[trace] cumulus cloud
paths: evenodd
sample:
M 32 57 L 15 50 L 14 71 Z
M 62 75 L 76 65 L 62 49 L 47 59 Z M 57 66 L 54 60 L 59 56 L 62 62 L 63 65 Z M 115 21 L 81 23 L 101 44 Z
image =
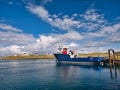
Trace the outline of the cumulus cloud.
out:
M 120 24 L 118 23 L 119 24 L 114 24 L 110 26 L 105 26 L 98 31 L 96 32 L 91 32 L 86 34 L 86 38 L 90 38 L 88 39 L 92 38 L 90 39 L 94 38 L 99 39 L 99 42 L 93 41 L 89 42 L 89 40 L 85 46 L 88 47 L 98 47 L 103 46 L 114 43 L 119 43 L 120 41 L 120 37 L 119 39 L 120 33 Z
M 94 9 L 89 9 L 85 12 L 86 13 L 82 15 L 83 17 L 86 21 L 90 21 L 99 22 L 98 20 L 100 19 L 104 21 L 103 19 L 104 19 L 103 15 L 101 15 L 95 12 L 97 11 Z
M 106 41 L 109 43 L 120 43 L 120 31 L 119 33 L 115 33 L 115 34 L 107 38 Z
M 44 5 L 48 3 L 51 3 L 53 1 L 51 0 L 42 0 L 42 4 Z
M 9 45 L 13 44 L 20 45 L 24 45 L 30 43 L 31 43 L 36 39 L 32 36 L 34 35 L 21 33 L 9 32 L 0 32 L 0 40 L 1 44 L 9 44 Z
M 110 26 L 106 26 L 101 29 L 101 33 L 110 34 L 116 33 L 116 32 L 120 31 L 120 24 L 118 23 L 119 24 L 115 24 Z
M 102 42 L 97 42 L 93 41 L 95 42 L 91 41 L 93 42 L 87 42 L 85 45 L 85 47 L 100 47 L 106 45 L 108 43 Z
M 94 32 L 92 32 L 88 33 L 89 38 L 90 37 L 95 37 L 93 38 L 98 37 L 110 37 L 110 36 L 114 37 L 115 35 L 113 34 L 118 33 L 119 35 L 120 28 L 120 24 L 118 23 L 119 24 L 114 24 L 110 26 L 105 26 L 98 31 Z
M 0 29 L 9 31 L 18 32 L 22 32 L 22 30 L 14 27 L 10 25 L 6 24 L 0 23 Z
M 98 46 L 103 52 L 103 48 L 104 50 L 108 49 L 102 47 L 104 46 L 114 42 L 114 43 L 118 42 L 116 43 L 120 42 L 119 35 L 120 37 L 120 24 L 118 23 L 110 25 L 106 19 L 105 21 L 104 14 L 99 14 L 96 9 L 89 9 L 84 12 L 86 13 L 80 14 L 74 13 L 71 17 L 67 15 L 54 14 L 50 14 L 43 6 L 39 6 L 31 4 L 28 5 L 30 6 L 25 7 L 33 14 L 34 14 L 44 21 L 50 24 L 53 28 L 55 27 L 65 31 L 64 33 L 60 34 L 56 34 L 52 33 L 48 35 L 44 35 L 40 34 L 38 38 L 36 38 L 31 34 L 26 34 L 22 32 L 22 30 L 7 24 L 0 23 L 0 42 L 2 42 L 1 46 L 0 44 L 1 50 L 0 48 L 0 53 L 8 55 L 9 54 L 18 54 L 27 52 L 28 53 L 54 53 L 59 45 L 63 45 L 63 44 L 72 48 L 74 48 L 81 51 L 83 54 L 83 52 L 87 53 L 92 51 L 93 52 L 98 51 Z M 51 2 L 51 0 L 45 0 L 46 4 L 48 2 Z M 97 42 L 93 39 L 98 39 L 98 41 Z M 82 43 L 85 42 L 85 41 L 88 43 Z M 81 45 L 78 44 L 80 44 L 81 42 Z M 4 52 L 7 51 L 9 52 Z
M 89 9 L 84 12 L 86 13 L 80 14 L 75 13 L 70 17 L 67 15 L 62 15 L 62 16 L 58 14 L 54 14 L 52 15 L 42 6 L 33 5 L 29 5 L 28 7 L 27 5 L 27 9 L 32 13 L 36 15 L 46 22 L 50 24 L 51 26 L 56 27 L 62 30 L 67 30 L 78 29 L 82 29 L 86 31 L 92 31 L 99 30 L 108 24 L 107 20 L 105 20 L 104 15 L 105 14 L 99 14 L 97 10 L 98 9 Z
M 65 44 L 72 47 L 73 46 L 80 46 L 74 42 L 76 41 L 80 41 L 79 42 L 82 40 L 86 40 L 90 42 L 81 46 L 89 48 L 92 47 L 99 47 L 107 44 L 109 43 L 105 41 L 108 40 L 112 42 L 113 41 L 119 41 L 119 39 L 113 39 L 116 38 L 120 35 L 115 35 L 114 38 L 107 38 L 108 36 L 114 34 L 112 33 L 116 33 L 119 29 L 119 24 L 115 24 L 111 26 L 109 26 L 107 20 L 105 20 L 104 15 L 105 14 L 99 14 L 96 9 L 90 9 L 86 10 L 86 12 L 82 14 L 78 14 L 76 13 L 72 15 L 72 17 L 67 16 L 69 15 L 62 15 L 62 16 L 55 14 L 51 15 L 43 6 L 31 5 L 27 6 L 27 8 L 30 12 L 36 15 L 42 19 L 44 21 L 50 24 L 51 26 L 56 27 L 62 30 L 67 30 L 67 32 L 66 33 L 61 35 L 62 34 L 51 34 L 47 36 L 45 35 L 39 35 L 39 38 L 37 38 L 35 43 L 28 45 L 24 50 L 35 50 L 30 52 L 32 52 L 36 51 L 37 52 L 41 51 L 44 52 L 47 50 L 48 52 L 56 49 L 55 47 L 59 46 L 61 44 Z M 101 40 L 100 42 L 96 42 L 91 40 L 95 38 L 100 38 Z M 75 32 L 74 29 L 81 29 L 81 31 L 80 32 L 76 30 Z M 81 32 L 82 34 L 82 35 L 80 34 Z M 90 39 L 91 41 L 88 40 Z M 102 38 L 104 39 L 101 39 Z M 70 44 L 67 44 L 68 43 Z M 54 46 L 51 46 L 52 45 Z M 32 49 L 31 48 L 32 46 Z
M 84 47 L 86 48 L 81 48 L 79 51 L 79 53 L 87 53 L 87 54 L 92 52 L 93 54 L 95 52 L 96 53 L 97 51 L 99 56 L 99 52 L 107 52 L 109 48 L 103 47 L 93 47 L 95 48 L 91 47 L 88 48 Z
M 80 45 L 77 44 L 72 42 L 73 43 L 70 43 L 69 45 L 65 45 L 69 47 L 74 47 L 74 48 Z
M 0 41 L 1 43 L 0 48 L 1 46 L 0 53 L 1 51 L 0 55 L 12 55 L 16 54 L 29 53 L 46 53 L 47 50 L 47 53 L 51 53 L 56 52 L 58 46 L 64 44 L 66 44 L 71 41 L 74 43 L 70 44 L 71 45 L 75 46 L 74 41 L 81 40 L 82 38 L 82 36 L 78 33 L 75 31 L 70 31 L 64 34 L 58 34 L 42 35 L 40 33 L 39 38 L 35 38 L 34 36 L 30 34 L 26 34 L 22 32 L 22 33 L 10 31 L 6 32 L 7 31 L 0 31 Z M 72 32 L 72 36 L 71 34 Z
M 49 16 L 49 14 L 47 10 L 41 6 L 36 6 L 30 5 L 32 6 L 27 6 L 28 9 L 34 14 L 39 15 L 37 16 L 43 19 L 43 20 L 47 20 Z
M 23 53 L 24 50 L 23 49 L 22 51 L 23 47 L 35 42 L 35 40 L 36 40 L 32 34 L 26 34 L 22 32 L 22 30 L 7 24 L 1 23 L 0 24 L 0 30 L 1 28 L 0 33 L 0 43 L 1 41 L 0 46 L 1 49 L 0 50 L 0 55 L 7 55 L 16 54 Z
M 66 30 L 70 30 L 74 27 L 78 26 L 80 23 L 80 21 L 77 21 L 69 18 L 59 19 L 61 18 L 56 18 L 52 23 L 51 21 L 52 26 L 55 26 L 60 28 L 61 29 Z
M 74 20 L 74 18 L 69 18 L 69 16 L 65 15 L 61 17 L 63 18 L 60 18 L 60 16 L 55 14 L 51 15 L 49 13 L 44 7 L 40 6 L 33 5 L 31 6 L 27 6 L 27 9 L 32 13 L 36 15 L 46 22 L 50 24 L 51 26 L 59 28 L 63 30 L 67 30 L 68 31 L 64 34 L 50 34 L 49 36 L 41 35 L 40 34 L 38 41 L 37 39 L 37 44 L 35 44 L 37 48 L 38 47 L 40 50 L 45 51 L 47 49 L 48 52 L 48 49 L 47 48 L 52 49 L 50 50 L 49 51 L 56 49 L 55 47 L 57 47 L 62 44 L 64 43 L 65 45 L 67 41 L 67 43 L 74 42 L 80 40 L 84 39 L 83 38 L 83 36 L 79 33 L 75 31 L 74 31 L 73 27 L 74 28 L 80 24 L 80 21 Z M 74 14 L 73 16 L 75 17 L 76 15 Z M 53 46 L 50 45 L 55 45 Z M 43 50 L 44 48 L 45 50 Z
M 80 16 L 83 20 L 82 19 L 83 23 L 82 21 L 83 26 L 82 27 L 86 29 L 88 31 L 94 31 L 99 30 L 105 26 L 106 24 L 107 26 L 107 20 L 105 20 L 104 15 L 105 14 L 102 14 L 98 13 L 97 9 L 90 9 L 86 10 L 86 12 L 82 14 L 80 14 Z
M 53 14 L 54 15 L 50 15 L 48 11 L 43 7 L 42 6 L 30 5 L 32 6 L 27 6 L 28 10 L 42 19 L 46 22 L 47 22 L 53 26 L 53 27 L 57 27 L 64 30 L 69 30 L 70 29 L 71 31 L 72 27 L 75 27 L 80 24 L 80 21 L 72 20 L 74 19 L 66 17 L 66 15 L 63 16 L 63 18 L 59 18 L 59 15 Z
M 4 56 L 9 55 L 13 55 L 27 53 L 33 53 L 29 51 L 32 51 L 30 50 L 27 51 L 26 49 L 28 49 L 24 47 L 26 46 L 15 45 L 11 45 L 9 46 L 3 47 L 5 46 L 0 46 L 1 50 L 0 48 L 0 55 Z
M 38 39 L 35 41 L 37 42 L 32 45 L 36 48 L 34 48 L 36 51 L 36 52 L 43 51 L 41 52 L 46 52 L 46 51 L 50 53 L 51 51 L 51 53 L 56 52 L 57 49 L 59 45 L 67 45 L 68 41 L 69 43 L 70 41 L 74 43 L 71 43 L 68 44 L 69 45 L 70 44 L 70 46 L 75 46 L 76 45 L 76 46 L 78 45 L 73 42 L 77 41 L 75 40 L 80 40 L 81 38 L 81 36 L 75 32 L 72 32 L 73 34 L 73 36 L 71 36 L 71 32 L 68 33 L 62 34 L 57 35 L 59 34 L 52 34 L 48 36 L 42 35 L 40 35 Z M 36 50 L 40 50 L 38 51 Z

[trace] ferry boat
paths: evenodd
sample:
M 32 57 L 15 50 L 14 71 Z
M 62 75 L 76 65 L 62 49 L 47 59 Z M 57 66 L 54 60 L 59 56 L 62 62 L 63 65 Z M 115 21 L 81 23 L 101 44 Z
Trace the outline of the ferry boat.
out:
M 56 59 L 57 64 L 71 64 L 86 65 L 91 65 L 95 64 L 99 65 L 97 64 L 103 65 L 104 63 L 102 62 L 106 59 L 103 57 L 98 57 L 100 56 L 96 57 L 77 57 L 77 55 L 75 51 L 69 50 L 68 52 L 68 47 L 62 47 L 64 46 L 60 47 L 59 45 L 58 52 L 59 53 L 54 54 L 54 55 Z

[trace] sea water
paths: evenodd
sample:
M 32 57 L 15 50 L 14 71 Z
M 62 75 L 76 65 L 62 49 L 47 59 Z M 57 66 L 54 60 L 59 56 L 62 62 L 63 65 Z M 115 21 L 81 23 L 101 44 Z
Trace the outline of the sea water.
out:
M 120 90 L 120 68 L 118 67 L 111 69 L 108 67 L 95 66 L 91 66 L 69 65 L 57 65 L 55 61 L 56 60 L 42 59 L 40 60 L 0 60 L 0 90 Z

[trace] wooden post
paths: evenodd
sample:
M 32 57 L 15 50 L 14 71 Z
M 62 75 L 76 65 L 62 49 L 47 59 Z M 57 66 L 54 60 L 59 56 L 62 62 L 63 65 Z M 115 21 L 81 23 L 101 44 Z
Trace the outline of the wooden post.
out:
M 115 65 L 115 78 L 117 78 L 117 67 Z
M 113 66 L 115 63 L 115 59 L 116 61 L 115 54 L 114 49 L 113 51 L 112 49 L 113 55 Z
M 110 49 L 108 50 L 109 62 L 110 67 L 112 65 L 110 52 L 112 50 Z
M 109 64 L 114 66 L 115 57 L 115 53 L 113 49 L 109 49 L 108 52 L 109 60 Z M 112 60 L 110 51 L 111 53 L 112 51 L 113 57 L 113 62 Z
M 110 76 L 112 80 L 113 78 L 112 67 L 110 64 Z

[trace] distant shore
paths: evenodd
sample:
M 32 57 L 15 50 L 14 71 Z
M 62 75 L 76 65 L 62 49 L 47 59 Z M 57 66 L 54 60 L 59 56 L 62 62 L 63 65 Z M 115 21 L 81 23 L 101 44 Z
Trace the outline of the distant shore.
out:
M 55 58 L 54 55 L 51 55 L 41 54 L 39 55 L 14 55 L 2 57 L 1 59 L 6 60 L 23 60 L 24 59 L 28 60 L 33 59 L 54 59 Z
M 27 59 L 25 60 L 38 59 L 55 59 L 55 58 L 53 54 L 25 54 L 27 55 L 22 54 L 20 55 L 13 55 L 1 57 L 0 59 L 5 60 L 22 60 Z M 104 58 L 108 59 L 108 53 L 101 53 L 95 52 L 97 53 L 92 53 L 82 54 L 78 54 L 77 58 L 78 57 L 96 57 L 100 56 L 101 57 L 106 57 Z M 120 60 L 120 52 L 119 54 L 118 52 L 119 55 L 116 55 L 116 59 L 119 60 Z

